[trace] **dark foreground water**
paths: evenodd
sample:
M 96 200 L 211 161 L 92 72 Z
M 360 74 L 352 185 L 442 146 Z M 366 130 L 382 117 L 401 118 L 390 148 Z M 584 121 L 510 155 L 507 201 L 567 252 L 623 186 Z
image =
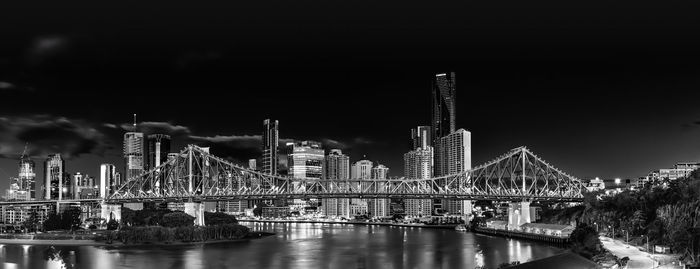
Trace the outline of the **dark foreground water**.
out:
M 112 249 L 100 247 L 67 247 L 0 245 L 0 268 L 94 268 L 99 269 L 122 268 L 145 268 L 152 269 L 185 268 L 191 269 L 202 268 L 463 268 L 472 269 L 479 265 L 495 269 L 500 263 L 514 261 L 524 262 L 554 255 L 563 251 L 559 248 L 539 243 L 446 230 L 379 226 L 359 226 L 341 224 L 243 223 L 258 231 L 268 231 L 278 233 L 272 236 L 252 241 L 183 246 L 148 247 Z

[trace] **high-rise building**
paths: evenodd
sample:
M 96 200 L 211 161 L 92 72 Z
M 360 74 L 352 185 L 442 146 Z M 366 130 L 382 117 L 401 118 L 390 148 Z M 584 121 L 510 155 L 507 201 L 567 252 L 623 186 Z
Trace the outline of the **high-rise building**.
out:
M 425 148 L 418 148 L 409 152 L 404 155 L 404 174 L 407 179 L 428 179 L 433 177 L 433 148 L 429 146 Z M 407 216 L 424 216 L 432 214 L 433 201 L 429 199 L 404 199 L 404 211 Z
M 385 217 L 390 215 L 390 199 L 384 198 L 379 199 L 368 199 L 368 211 L 371 217 Z M 381 164 L 378 164 L 371 169 L 371 179 L 388 179 L 388 174 L 389 168 Z M 379 189 L 385 188 L 384 183 L 377 183 Z
M 288 155 L 288 176 L 295 178 L 314 178 L 318 179 L 322 178 L 323 172 L 324 152 L 321 143 L 313 141 L 301 141 L 288 145 L 288 149 L 290 153 Z
M 147 141 L 148 161 L 146 169 L 151 169 L 160 165 L 168 161 L 168 155 L 170 152 L 171 142 L 171 138 L 169 135 L 161 134 L 152 134 L 147 136 Z
M 121 184 L 120 174 L 114 165 L 105 163 L 106 164 L 101 164 L 100 169 L 100 178 L 99 189 L 100 187 L 99 196 L 101 198 L 107 198 L 112 194 L 117 191 Z
M 351 171 L 351 178 L 354 179 L 370 179 L 372 178 L 372 174 L 371 174 L 373 166 L 372 162 L 368 160 L 361 160 L 352 164 Z
M 249 159 L 248 162 L 248 168 L 255 171 L 256 169 L 257 171 L 257 160 L 255 159 Z
M 73 190 L 72 195 L 74 200 L 75 199 L 98 198 L 99 191 L 99 187 L 95 183 L 94 178 L 86 174 L 82 174 L 81 172 L 76 172 L 73 176 L 72 182 Z
M 378 164 L 371 169 L 371 178 L 374 179 L 386 179 L 388 178 L 388 174 L 389 168 L 381 164 Z
M 10 188 L 6 190 L 4 198 L 9 201 L 23 201 L 30 200 L 30 195 L 29 191 L 25 190 L 20 187 L 21 182 L 20 182 L 19 178 L 12 178 L 11 181 Z
M 44 188 L 45 192 L 44 198 L 47 200 L 53 199 L 57 199 L 62 200 L 64 192 L 63 189 L 68 187 L 71 185 L 64 186 L 66 176 L 65 167 L 65 163 L 60 154 L 50 154 L 45 162 L 44 170 L 45 174 L 44 181 Z
M 140 132 L 127 132 L 124 136 L 124 140 L 123 151 L 126 165 L 125 170 L 126 181 L 132 178 L 142 174 L 144 170 L 144 134 Z
M 325 179 L 337 179 L 344 180 L 350 178 L 350 171 L 349 156 L 343 154 L 341 149 L 332 149 L 329 153 L 325 158 L 326 163 L 324 169 L 325 167 Z
M 278 165 L 277 160 L 277 152 L 279 144 L 279 128 L 277 120 L 273 121 L 269 119 L 264 119 L 264 129 L 262 137 L 263 148 L 262 157 L 262 172 L 265 174 L 271 174 L 275 175 L 278 173 L 277 168 Z
M 435 153 L 436 163 L 440 165 L 437 167 L 435 176 L 442 176 L 460 173 L 471 169 L 471 133 L 463 129 L 458 130 L 440 138 L 438 143 L 436 145 Z
M 437 171 L 435 176 L 443 176 L 461 173 L 471 169 L 471 133 L 463 129 L 458 130 L 440 138 L 436 146 L 435 157 L 439 166 L 435 170 Z M 442 209 L 450 213 L 459 214 L 464 214 L 471 213 L 471 201 L 444 199 L 442 202 Z
M 71 187 L 73 196 L 72 199 L 79 199 L 79 194 L 83 186 L 83 181 L 87 180 L 86 179 L 86 175 L 81 173 L 82 172 L 75 172 L 77 173 L 73 174 L 72 185 Z
M 372 174 L 373 162 L 363 159 L 352 164 L 351 169 L 351 179 L 360 179 L 369 180 L 372 178 Z M 369 214 L 369 199 L 360 199 L 354 198 L 350 200 L 350 215 L 362 215 Z
M 36 199 L 36 184 L 35 163 L 32 159 L 23 152 L 22 156 L 20 157 L 19 168 L 19 178 L 18 176 L 19 186 L 20 190 L 24 190 L 28 192 L 31 200 Z
M 418 148 L 425 148 L 429 146 L 433 146 L 433 141 L 431 137 L 431 126 L 417 126 L 417 128 L 411 129 L 411 149 L 414 150 Z
M 332 149 L 325 158 L 324 170 L 325 179 L 332 180 L 346 180 L 350 178 L 350 167 L 349 156 L 343 154 L 340 149 Z M 325 215 L 329 217 L 339 217 L 350 218 L 350 200 L 347 198 L 327 198 L 322 200 L 322 210 Z
M 456 99 L 455 72 L 438 74 L 437 74 L 433 82 L 432 97 L 432 125 L 433 133 L 432 138 L 434 141 L 450 133 L 455 131 L 456 121 Z

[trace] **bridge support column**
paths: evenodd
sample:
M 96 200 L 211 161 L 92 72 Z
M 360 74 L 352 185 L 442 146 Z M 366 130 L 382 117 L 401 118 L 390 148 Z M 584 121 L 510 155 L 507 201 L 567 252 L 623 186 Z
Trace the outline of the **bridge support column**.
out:
M 121 221 L 121 209 L 122 205 L 120 204 L 110 204 L 103 202 L 100 204 L 101 212 L 100 216 L 107 221 L 109 221 L 113 219 L 117 221 Z
M 195 217 L 194 224 L 198 226 L 204 226 L 205 224 L 204 219 L 204 215 L 205 207 L 204 203 L 198 202 L 185 202 L 184 205 L 184 212 L 189 215 Z
M 473 209 L 472 201 L 470 200 L 463 200 L 461 201 L 460 202 L 461 208 L 460 210 L 462 217 L 466 224 L 467 224 L 471 221 L 472 213 L 472 207 Z
M 508 217 L 508 229 L 519 229 L 521 225 L 531 222 L 530 211 L 530 201 L 522 201 L 520 202 L 513 202 L 509 204 Z

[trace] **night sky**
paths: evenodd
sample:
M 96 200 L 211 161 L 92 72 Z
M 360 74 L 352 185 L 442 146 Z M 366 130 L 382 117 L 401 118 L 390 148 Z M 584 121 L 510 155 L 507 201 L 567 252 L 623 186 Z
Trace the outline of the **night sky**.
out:
M 409 150 L 410 127 L 430 124 L 430 81 L 436 72 L 457 72 L 457 126 L 472 131 L 473 167 L 523 144 L 555 166 L 577 177 L 634 178 L 681 161 L 700 161 L 700 1 L 464 1 L 431 5 L 402 1 L 225 1 L 204 3 L 191 1 L 118 1 L 118 5 L 100 2 L 73 4 L 49 3 L 0 4 L 0 187 L 6 189 L 8 177 L 17 175 L 17 159 L 26 141 L 30 143 L 29 152 L 37 163 L 40 182 L 45 155 L 58 152 L 68 157 L 67 171 L 98 175 L 99 163 L 110 162 L 122 167 L 121 138 L 136 112 L 142 131 L 171 133 L 177 150 L 189 143 L 211 146 L 213 154 L 239 161 L 260 157 L 262 121 L 267 118 L 280 120 L 280 138 L 322 141 L 326 147 L 343 148 L 355 162 L 364 155 L 391 168 L 391 176 L 403 175 L 403 154 Z

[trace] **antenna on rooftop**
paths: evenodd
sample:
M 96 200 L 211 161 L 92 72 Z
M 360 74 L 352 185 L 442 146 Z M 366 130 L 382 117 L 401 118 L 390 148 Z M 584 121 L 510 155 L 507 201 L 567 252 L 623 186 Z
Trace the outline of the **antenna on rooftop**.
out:
M 134 112 L 133 117 L 133 128 L 135 133 L 137 131 L 136 126 L 137 124 L 136 119 L 136 115 Z
M 27 148 L 28 146 L 28 142 L 25 142 L 24 150 L 23 151 L 20 158 L 24 158 L 26 155 Z

